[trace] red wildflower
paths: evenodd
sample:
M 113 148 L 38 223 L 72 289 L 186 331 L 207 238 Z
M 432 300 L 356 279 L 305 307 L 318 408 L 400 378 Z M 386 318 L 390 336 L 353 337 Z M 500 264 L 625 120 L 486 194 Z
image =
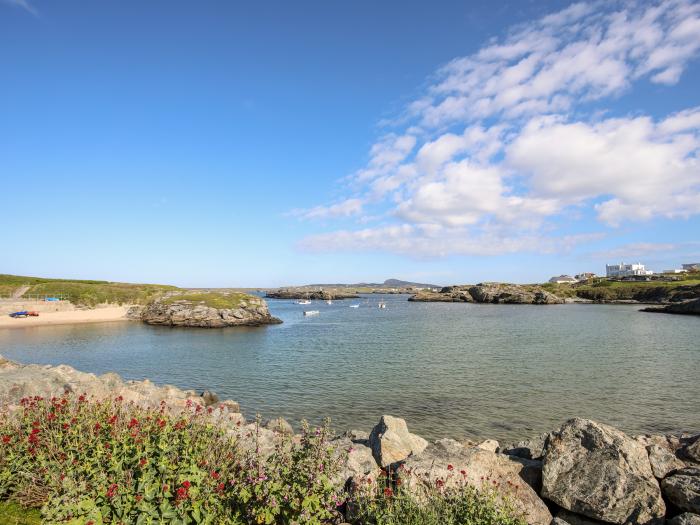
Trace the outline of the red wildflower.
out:
M 62 426 L 63 430 L 68 430 L 70 428 L 70 424 L 66 423 L 65 422 Z
M 225 488 L 225 484 L 222 482 L 217 485 L 216 491 L 220 493 L 223 492 L 224 488 Z
M 139 424 L 137 419 L 135 418 L 131 418 L 130 422 L 128 424 L 128 428 L 132 428 L 138 425 Z
M 389 498 L 393 496 L 393 490 L 390 488 L 388 487 L 384 489 L 384 496 Z
M 212 478 L 218 480 L 220 478 L 220 474 L 217 472 L 213 470 L 212 469 L 211 474 L 210 472 Z
M 51 412 L 47 415 L 47 419 L 50 421 L 56 419 L 56 414 L 52 412 Z
M 444 486 L 444 481 L 441 479 L 437 479 L 436 481 L 436 485 L 439 489 L 440 488 Z
M 11 436 L 9 435 L 3 435 L 2 440 L 5 445 L 11 441 Z
M 464 477 L 466 477 L 466 473 L 467 474 L 465 470 L 460 470 L 461 475 Z
M 188 496 L 187 490 L 185 488 L 181 487 L 177 489 L 177 494 L 176 499 L 179 500 L 186 499 Z
M 81 394 L 78 399 L 79 402 L 85 402 L 86 400 L 86 396 L 85 394 Z
M 453 466 L 452 464 L 448 464 L 447 467 L 448 471 L 452 471 L 454 467 Z
M 183 482 L 182 485 L 186 490 L 190 488 L 191 485 L 189 481 L 188 482 L 187 480 Z
M 161 428 L 162 428 L 166 425 L 166 421 L 163 419 L 159 419 L 157 422 L 158 426 Z
M 142 467 L 143 467 L 147 464 L 147 460 L 146 458 L 142 458 L 139 462 L 139 466 Z
M 101 429 L 101 425 L 98 421 L 94 426 L 94 431 L 97 432 Z
M 111 498 L 115 496 L 118 490 L 118 485 L 116 484 L 111 484 L 108 489 L 106 493 L 107 498 Z
M 139 494 L 135 496 L 136 501 L 139 502 L 142 500 L 143 496 Z
M 116 422 L 118 418 L 117 419 L 117 415 L 112 415 L 108 421 L 110 425 L 114 425 Z

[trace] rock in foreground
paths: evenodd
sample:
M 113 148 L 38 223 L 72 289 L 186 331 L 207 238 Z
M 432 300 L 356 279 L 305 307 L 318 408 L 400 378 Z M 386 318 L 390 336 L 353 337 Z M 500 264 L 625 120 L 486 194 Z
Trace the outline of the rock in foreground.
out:
M 544 457 L 542 495 L 567 510 L 610 523 L 637 523 L 641 524 L 661 522 L 666 512 L 659 485 L 652 472 L 647 452 L 643 445 L 615 428 L 588 420 L 576 418 L 569 421 L 548 439 Z
M 173 295 L 154 301 L 141 310 L 138 316 L 145 323 L 155 325 L 214 328 L 233 326 L 255 326 L 281 323 L 281 321 L 271 315 L 265 302 L 262 298 L 246 294 L 233 293 L 194 293 Z

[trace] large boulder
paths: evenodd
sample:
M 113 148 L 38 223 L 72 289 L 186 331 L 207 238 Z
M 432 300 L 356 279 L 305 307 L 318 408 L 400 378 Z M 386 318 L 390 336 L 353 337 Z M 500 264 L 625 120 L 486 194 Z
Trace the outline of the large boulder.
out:
M 683 451 L 684 456 L 692 461 L 700 463 L 700 434 L 692 437 L 687 440 L 687 444 L 684 446 Z
M 426 440 L 419 436 L 409 433 L 405 420 L 388 415 L 383 415 L 378 423 L 372 430 L 369 437 L 369 442 L 375 459 L 381 467 L 386 467 L 402 461 L 413 454 L 420 454 L 428 444 Z
M 546 442 L 550 435 L 550 433 L 544 433 L 531 439 L 513 443 L 499 448 L 499 452 L 510 455 L 527 459 L 539 460 L 543 458 Z
M 652 471 L 655 477 L 659 479 L 663 479 L 670 473 L 676 470 L 684 468 L 685 464 L 668 448 L 658 444 L 648 445 L 647 450 Z
M 661 486 L 666 497 L 677 507 L 681 510 L 698 514 L 700 513 L 700 468 L 691 467 L 680 470 L 663 480 Z
M 700 525 L 700 515 L 691 513 L 683 513 L 667 521 L 667 525 Z
M 351 478 L 370 478 L 377 479 L 380 470 L 369 447 L 354 441 L 348 437 L 339 437 L 329 443 L 334 449 L 336 458 L 340 461 L 340 470 L 332 481 L 337 486 L 341 486 L 346 485 Z
M 562 428 L 548 439 L 544 457 L 542 495 L 567 510 L 596 519 L 613 523 L 661 523 L 666 510 L 659 486 L 653 474 L 645 446 L 615 428 L 588 420 L 576 418 L 565 423 Z
M 530 485 L 525 480 L 533 481 L 530 461 L 499 454 L 476 447 L 467 447 L 451 439 L 442 439 L 426 447 L 420 455 L 410 456 L 399 471 L 404 481 L 404 487 L 413 494 L 420 495 L 438 482 L 446 487 L 460 486 L 465 483 L 480 489 L 494 490 L 497 497 L 509 502 L 517 513 L 522 515 L 530 525 L 549 525 L 552 517 L 547 507 Z
M 255 326 L 281 323 L 281 321 L 271 315 L 265 302 L 262 298 L 250 295 L 230 292 L 232 293 L 203 293 L 177 294 L 155 300 L 143 308 L 140 313 L 141 320 L 147 324 L 173 326 L 215 328 L 231 326 Z

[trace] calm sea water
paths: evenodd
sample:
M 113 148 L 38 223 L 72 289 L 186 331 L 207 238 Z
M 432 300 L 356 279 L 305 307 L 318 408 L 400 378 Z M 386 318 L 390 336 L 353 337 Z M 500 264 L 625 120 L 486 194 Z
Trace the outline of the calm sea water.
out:
M 339 301 L 331 305 L 316 301 L 309 307 L 286 301 L 269 301 L 271 312 L 285 321 L 282 325 L 257 328 L 201 329 L 150 327 L 135 322 L 0 330 L 0 355 L 23 362 L 71 365 L 81 370 L 99 373 L 114 371 L 129 379 L 148 379 L 185 388 L 212 389 L 222 397 L 238 400 L 249 419 L 257 412 L 266 417 L 284 416 L 296 426 L 303 417 L 317 423 L 329 415 L 336 429 L 370 429 L 384 412 L 406 418 L 410 430 L 427 437 L 519 439 L 555 428 L 571 416 L 589 417 L 633 432 L 700 431 L 700 318 L 641 313 L 635 305 L 568 305 L 546 306 L 408 303 L 405 296 L 381 296 L 388 304 L 386 310 L 377 309 L 378 295 L 363 298 L 359 309 L 348 308 L 354 301 Z M 320 316 L 304 318 L 302 309 L 319 309 Z

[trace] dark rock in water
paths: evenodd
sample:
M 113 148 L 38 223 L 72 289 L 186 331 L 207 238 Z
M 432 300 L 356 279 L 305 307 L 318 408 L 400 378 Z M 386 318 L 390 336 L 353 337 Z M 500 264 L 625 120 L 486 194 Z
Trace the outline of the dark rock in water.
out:
M 695 315 L 700 315 L 700 298 L 677 303 L 670 304 L 660 307 L 648 307 L 641 310 L 645 312 L 674 314 Z
M 511 504 L 516 513 L 523 515 L 527 522 L 532 525 L 549 525 L 552 517 L 546 505 L 524 479 L 528 477 L 531 482 L 533 462 L 496 453 L 476 447 L 467 447 L 451 439 L 443 439 L 430 444 L 420 454 L 409 456 L 400 472 L 404 489 L 416 495 L 421 495 L 426 488 L 432 486 L 439 480 L 447 487 L 465 484 L 481 489 L 493 490 L 496 495 Z
M 691 513 L 683 513 L 667 521 L 667 525 L 700 525 L 700 515 Z
M 661 484 L 664 494 L 675 506 L 684 511 L 695 513 L 700 513 L 700 468 L 690 467 L 678 471 L 663 480 Z
M 544 458 L 542 495 L 565 509 L 591 518 L 613 523 L 661 523 L 666 510 L 659 486 L 652 472 L 646 449 L 643 445 L 615 428 L 588 420 L 576 418 L 569 421 L 547 441 Z
M 255 326 L 282 323 L 270 314 L 267 305 L 264 300 L 258 297 L 244 294 L 236 294 L 234 299 L 228 300 L 230 296 L 226 294 L 221 294 L 224 307 L 220 307 L 218 303 L 209 301 L 210 294 L 187 294 L 182 296 L 176 295 L 157 300 L 149 304 L 141 312 L 140 317 L 146 324 L 173 326 L 214 328 L 233 326 Z M 202 300 L 197 299 L 202 296 Z

